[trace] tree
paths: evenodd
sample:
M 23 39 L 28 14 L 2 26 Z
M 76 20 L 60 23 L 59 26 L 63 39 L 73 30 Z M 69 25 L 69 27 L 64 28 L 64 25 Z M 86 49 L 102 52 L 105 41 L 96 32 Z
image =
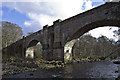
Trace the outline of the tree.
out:
M 3 48 L 6 47 L 20 39 L 21 39 L 21 38 L 23 34 L 21 27 L 20 27 L 16 24 L 14 24 L 10 22 L 3 21 L 1 22 L 0 23 L 2 23 L 2 46 Z
M 120 27 L 118 30 L 118 42 L 120 46 Z
M 117 48 L 117 47 L 114 41 L 109 39 L 105 36 L 102 36 L 97 39 L 99 43 L 98 44 L 100 48 L 100 50 L 99 51 L 101 55 L 102 53 L 103 57 L 106 57 L 108 55 Z M 114 54 L 117 56 L 119 55 Z
M 114 50 L 116 50 L 117 47 L 118 49 L 118 47 L 115 43 L 114 41 L 110 40 L 105 36 L 102 36 L 98 38 L 95 38 L 90 35 L 86 34 L 88 35 L 84 35 L 79 38 L 79 39 L 75 44 L 73 48 L 73 52 L 74 56 L 75 59 L 79 59 L 88 57 L 95 58 L 100 57 L 104 57 L 108 56 L 109 57 L 108 55 L 116 57 L 118 56 L 118 52 L 115 51 L 114 53 L 114 54 L 110 55 L 111 53 L 113 53 Z
M 96 38 L 92 37 L 93 36 L 86 34 L 88 35 L 85 35 L 81 36 L 77 42 L 75 44 L 73 48 L 73 54 L 75 54 L 75 57 L 78 58 L 85 58 L 89 56 L 93 56 L 95 53 L 94 54 L 94 49 L 93 48 L 95 47 L 96 43 Z
M 42 45 L 40 43 L 38 44 L 37 45 L 33 47 L 36 60 L 37 59 L 42 59 Z
M 118 37 L 118 41 L 120 41 L 120 28 L 118 28 L 118 30 L 113 31 L 114 35 L 114 37 Z

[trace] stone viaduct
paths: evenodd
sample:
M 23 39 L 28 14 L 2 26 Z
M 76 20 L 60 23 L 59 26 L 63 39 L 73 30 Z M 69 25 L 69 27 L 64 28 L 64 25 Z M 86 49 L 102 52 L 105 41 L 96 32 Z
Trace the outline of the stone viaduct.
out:
M 120 2 L 115 2 L 117 3 L 110 2 L 112 3 L 107 3 L 100 6 L 87 11 L 74 16 L 62 21 L 62 20 L 59 19 L 53 22 L 53 25 L 50 26 L 46 25 L 43 28 L 43 29 L 28 36 L 23 38 L 24 39 L 19 40 L 11 45 L 10 45 L 11 47 L 10 48 L 12 52 L 10 53 L 15 53 L 13 54 L 19 56 L 23 57 L 25 56 L 27 48 L 34 46 L 39 42 L 41 43 L 43 51 L 42 54 L 43 59 L 46 60 L 56 60 L 65 61 L 73 59 L 70 57 L 72 54 L 72 48 L 74 44 L 77 39 L 78 38 L 82 35 L 90 30 L 94 29 L 95 28 L 107 26 L 115 26 L 120 27 Z

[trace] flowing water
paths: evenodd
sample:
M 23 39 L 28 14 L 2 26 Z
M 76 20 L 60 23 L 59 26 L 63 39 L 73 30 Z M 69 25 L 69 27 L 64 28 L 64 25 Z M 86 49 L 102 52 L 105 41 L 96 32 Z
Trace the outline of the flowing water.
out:
M 77 63 L 76 61 L 76 63 L 72 63 L 67 65 L 64 66 L 66 67 L 60 68 L 45 69 L 41 69 L 33 72 L 26 72 L 14 75 L 7 76 L 6 78 L 109 78 L 108 80 L 117 78 L 119 74 L 119 70 L 118 69 L 120 65 L 120 64 L 115 64 L 111 61 L 100 61 L 98 62 L 83 62 L 85 63 L 81 62 Z

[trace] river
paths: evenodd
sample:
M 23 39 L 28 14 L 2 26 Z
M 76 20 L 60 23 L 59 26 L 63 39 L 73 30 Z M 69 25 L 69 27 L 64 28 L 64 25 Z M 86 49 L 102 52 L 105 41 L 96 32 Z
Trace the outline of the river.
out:
M 79 62 L 79 63 L 77 62 L 66 65 L 64 66 L 66 67 L 60 68 L 45 69 L 41 69 L 36 71 L 30 72 L 26 72 L 18 74 L 7 76 L 2 78 L 108 78 L 108 80 L 113 80 L 118 77 L 119 73 L 118 66 L 119 68 L 120 64 L 115 64 L 111 61 L 100 61 L 98 62 Z

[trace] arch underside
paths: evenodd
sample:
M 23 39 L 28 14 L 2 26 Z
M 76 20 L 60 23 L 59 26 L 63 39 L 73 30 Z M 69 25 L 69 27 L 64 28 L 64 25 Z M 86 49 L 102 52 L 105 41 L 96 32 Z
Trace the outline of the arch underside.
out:
M 72 52 L 73 54 L 72 49 L 74 45 L 77 40 L 78 39 L 73 39 L 75 40 L 72 40 L 66 43 L 66 45 L 64 47 L 64 60 L 65 62 L 72 61 L 72 57 L 73 56 Z
M 99 27 L 104 27 L 108 26 L 112 27 L 110 26 L 116 27 L 114 26 L 119 27 L 120 27 L 120 20 L 104 20 L 100 21 L 97 21 L 84 26 L 77 29 L 79 30 L 75 31 L 72 31 L 75 33 L 70 34 L 72 35 L 68 37 L 66 42 L 64 43 L 66 43 L 64 47 L 64 60 L 67 61 L 72 60 L 72 56 L 73 54 L 72 49 L 74 45 L 78 38 L 84 34 L 85 33 L 91 30 Z
M 35 40 L 33 40 L 28 44 L 27 48 L 35 46 L 39 41 Z
M 100 27 L 111 26 L 109 27 L 113 26 L 120 27 L 120 20 L 101 20 L 103 21 L 99 21 L 93 22 L 82 27 L 78 28 L 78 30 L 76 31 L 72 31 L 75 33 L 70 34 L 72 35 L 68 37 L 67 42 L 72 40 L 75 39 L 79 38 L 81 36 L 85 33 L 93 29 Z
M 34 40 L 30 41 L 28 45 L 25 53 L 26 53 L 25 56 L 26 54 L 26 58 L 34 58 L 35 54 L 34 56 L 34 48 L 32 47 L 36 46 L 39 41 L 37 40 Z

